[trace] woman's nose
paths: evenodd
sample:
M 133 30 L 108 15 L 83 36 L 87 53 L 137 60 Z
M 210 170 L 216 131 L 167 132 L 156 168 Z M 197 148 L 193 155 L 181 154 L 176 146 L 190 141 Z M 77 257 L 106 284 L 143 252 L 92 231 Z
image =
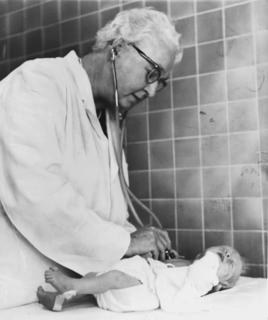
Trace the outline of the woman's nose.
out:
M 153 97 L 155 94 L 157 90 L 158 82 L 156 81 L 152 83 L 147 85 L 145 88 L 145 89 L 148 93 L 149 98 L 150 97 Z

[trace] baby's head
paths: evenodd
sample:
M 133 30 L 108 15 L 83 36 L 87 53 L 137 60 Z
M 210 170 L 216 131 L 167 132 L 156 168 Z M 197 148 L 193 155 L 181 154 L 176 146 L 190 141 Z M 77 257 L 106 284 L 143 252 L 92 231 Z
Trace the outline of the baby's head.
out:
M 229 246 L 224 245 L 220 246 L 216 246 L 208 248 L 205 252 L 209 251 L 215 253 L 219 256 L 220 262 L 217 274 L 219 279 L 219 284 L 213 288 L 213 291 L 218 291 L 222 289 L 226 289 L 231 288 L 235 285 L 244 269 L 244 264 L 242 259 L 239 253 L 233 248 Z

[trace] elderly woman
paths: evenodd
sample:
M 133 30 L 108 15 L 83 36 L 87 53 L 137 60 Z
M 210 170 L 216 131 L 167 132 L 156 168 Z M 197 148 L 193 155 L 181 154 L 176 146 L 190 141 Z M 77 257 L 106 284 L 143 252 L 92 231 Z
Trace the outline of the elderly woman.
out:
M 124 11 L 118 14 L 113 21 L 98 32 L 93 52 L 80 58 L 73 51 L 63 58 L 37 59 L 25 63 L 0 82 L 0 199 L 1 203 L 0 228 L 0 308 L 35 301 L 35 291 L 45 269 L 52 264 L 71 270 L 81 275 L 91 272 L 102 272 L 122 258 L 151 252 L 154 258 L 163 259 L 165 250 L 170 248 L 170 240 L 166 231 L 157 228 L 145 227 L 138 230 L 128 222 L 128 210 L 119 177 L 111 135 L 116 102 L 120 112 L 124 113 L 144 98 L 155 96 L 156 91 L 164 86 L 165 80 L 175 63 L 181 60 L 181 50 L 179 46 L 179 36 L 166 16 L 162 13 L 147 8 Z

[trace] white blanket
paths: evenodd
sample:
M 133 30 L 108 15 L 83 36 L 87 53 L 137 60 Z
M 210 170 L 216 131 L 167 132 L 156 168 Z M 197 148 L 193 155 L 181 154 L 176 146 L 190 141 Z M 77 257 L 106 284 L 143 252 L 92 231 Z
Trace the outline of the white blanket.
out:
M 56 313 L 45 309 L 39 304 L 35 303 L 19 307 L 0 311 L 0 319 L 3 320 L 90 320 L 103 320 L 107 319 L 112 320 L 127 320 L 131 319 L 138 320 L 200 320 L 231 320 L 235 319 L 252 320 L 267 320 L 268 312 L 268 302 L 267 279 L 257 278 L 242 277 L 234 288 L 208 295 L 204 297 L 206 308 L 200 312 L 174 314 L 170 313 L 166 313 L 160 310 L 145 312 L 117 313 L 103 310 L 98 308 L 92 301 L 87 303 L 67 308 L 64 311 Z

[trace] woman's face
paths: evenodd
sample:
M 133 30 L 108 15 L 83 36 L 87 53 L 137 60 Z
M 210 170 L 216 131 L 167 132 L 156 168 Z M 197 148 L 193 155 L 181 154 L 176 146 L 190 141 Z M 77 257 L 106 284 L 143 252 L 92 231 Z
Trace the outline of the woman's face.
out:
M 157 90 L 158 82 L 147 83 L 146 78 L 148 73 L 154 68 L 152 64 L 145 59 L 134 47 L 129 44 L 126 44 L 120 51 L 115 60 L 118 84 L 119 102 L 120 107 L 123 111 L 129 109 L 149 96 L 150 97 L 154 96 Z M 167 78 L 174 64 L 175 56 L 175 50 L 163 45 L 159 39 L 147 39 L 135 43 L 136 47 L 141 50 L 152 60 L 160 66 L 162 70 L 161 74 L 161 78 Z

